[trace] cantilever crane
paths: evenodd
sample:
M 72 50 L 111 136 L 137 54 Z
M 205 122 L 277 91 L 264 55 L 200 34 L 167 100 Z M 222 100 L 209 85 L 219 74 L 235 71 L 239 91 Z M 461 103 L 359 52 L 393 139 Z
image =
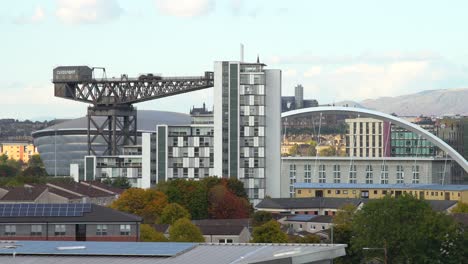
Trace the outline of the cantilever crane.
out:
M 205 76 L 187 77 L 163 77 L 150 74 L 142 75 L 137 78 L 128 78 L 126 74 L 119 78 L 94 78 L 94 69 L 86 66 L 61 66 L 54 69 L 53 74 L 53 80 L 55 92 L 55 96 L 76 101 L 92 104 L 88 109 L 87 117 L 88 121 L 87 133 L 88 139 L 88 155 L 118 155 L 121 151 L 121 146 L 137 144 L 137 112 L 132 104 L 212 87 L 214 80 L 213 72 L 205 72 Z M 102 138 L 106 144 L 103 150 L 99 150 L 96 143 L 98 138 Z M 102 118 L 96 117 L 105 117 L 103 122 Z

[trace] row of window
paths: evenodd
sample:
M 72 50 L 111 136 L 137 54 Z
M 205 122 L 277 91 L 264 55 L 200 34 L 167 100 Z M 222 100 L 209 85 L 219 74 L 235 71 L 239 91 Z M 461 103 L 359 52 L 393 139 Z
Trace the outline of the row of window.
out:
M 389 184 L 389 172 L 388 165 L 380 165 L 380 184 Z M 372 165 L 366 165 L 365 175 L 366 180 L 366 184 L 372 184 L 374 180 L 374 169 Z M 312 183 L 312 165 L 307 163 L 304 167 L 304 182 L 308 183 Z M 326 183 L 326 164 L 320 164 L 318 171 L 318 183 Z M 349 168 L 349 183 L 357 183 L 357 169 L 355 164 L 351 164 Z M 333 167 L 333 183 L 341 183 L 341 166 L 336 164 Z M 420 179 L 420 170 L 419 165 L 412 165 L 412 183 L 419 183 Z M 396 179 L 397 183 L 404 183 L 404 169 L 402 165 L 397 165 L 396 175 Z M 293 185 L 296 181 L 296 164 L 289 164 L 289 172 L 290 184 Z
M 54 227 L 54 236 L 66 236 L 66 225 L 62 224 L 55 224 Z M 30 232 L 30 236 L 43 236 L 43 225 L 31 225 Z M 3 234 L 6 236 L 15 236 L 17 232 L 16 225 L 5 225 Z M 96 235 L 103 236 L 107 235 L 108 225 L 104 224 L 98 224 L 96 227 Z M 129 236 L 131 232 L 131 225 L 127 224 L 122 224 L 124 225 L 120 225 L 120 235 L 125 236 Z

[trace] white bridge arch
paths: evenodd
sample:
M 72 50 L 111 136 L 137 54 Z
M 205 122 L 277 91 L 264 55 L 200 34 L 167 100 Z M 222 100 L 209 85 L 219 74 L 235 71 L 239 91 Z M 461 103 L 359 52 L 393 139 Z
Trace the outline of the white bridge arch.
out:
M 346 114 L 358 114 L 362 116 L 372 117 L 390 122 L 417 134 L 420 135 L 444 151 L 468 173 L 468 164 L 467 160 L 449 145 L 438 137 L 417 125 L 397 117 L 391 115 L 376 111 L 361 108 L 349 107 L 327 106 L 320 107 L 314 107 L 304 108 L 281 113 L 282 118 L 309 113 Z

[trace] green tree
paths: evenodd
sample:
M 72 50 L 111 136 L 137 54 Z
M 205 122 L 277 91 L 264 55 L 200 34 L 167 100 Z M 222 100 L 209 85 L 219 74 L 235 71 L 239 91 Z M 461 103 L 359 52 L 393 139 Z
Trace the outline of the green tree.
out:
M 280 224 L 274 220 L 270 220 L 264 224 L 253 229 L 252 242 L 255 243 L 286 243 L 288 242 L 288 238 L 286 234 L 280 229 Z
M 313 244 L 320 243 L 320 241 L 321 241 L 319 236 L 314 234 L 308 234 L 304 236 L 295 236 L 291 237 L 289 242 L 292 243 L 296 243 Z
M 333 219 L 333 237 L 334 243 L 346 244 L 350 245 L 351 240 L 352 236 L 352 227 L 354 216 L 357 210 L 356 206 L 351 204 L 347 204 L 342 207 L 338 211 L 336 215 Z M 350 264 L 355 263 L 359 263 L 361 259 L 360 250 L 356 251 L 349 246 L 346 249 L 346 255 L 336 260 L 335 263 L 340 264 L 348 263 Z
M 330 146 L 329 147 L 321 149 L 319 152 L 319 156 L 323 156 L 321 157 L 328 156 L 337 156 L 337 151 L 334 147 Z
M 163 210 L 161 216 L 158 221 L 162 224 L 168 224 L 172 225 L 177 220 L 182 218 L 191 219 L 191 215 L 190 214 L 185 208 L 180 205 L 176 203 L 169 203 Z
M 27 168 L 23 170 L 20 174 L 23 176 L 32 176 L 34 177 L 47 176 L 47 172 L 46 171 L 43 167 L 33 166 L 28 166 Z
M 299 146 L 296 144 L 294 144 L 289 150 L 289 155 L 292 156 L 296 156 L 298 154 L 298 150 Z
M 0 164 L 0 177 L 13 177 L 17 175 L 19 171 L 19 169 L 6 163 L 2 163 L 4 164 Z
M 43 168 L 44 166 L 43 162 L 39 154 L 36 154 L 31 156 L 28 162 L 28 167 L 38 167 Z
M 167 242 L 168 240 L 163 234 L 157 231 L 148 224 L 141 224 L 140 227 L 140 241 L 143 242 Z
M 131 184 L 128 179 L 127 177 L 117 177 L 113 178 L 106 178 L 104 182 L 103 180 L 104 183 L 113 187 L 123 189 L 127 189 L 131 188 Z
M 461 202 L 459 201 L 456 206 L 452 209 L 451 213 L 468 213 L 468 204 L 466 203 Z
M 206 185 L 200 181 L 189 181 L 182 179 L 174 179 L 169 182 L 164 184 L 158 185 L 158 190 L 164 191 L 167 196 L 170 203 L 177 203 L 183 205 L 189 212 L 193 219 L 204 219 L 208 218 L 208 202 Z
M 180 218 L 182 219 L 177 220 L 174 224 L 170 226 L 169 231 L 169 240 L 173 242 L 206 242 L 199 228 L 192 223 L 189 219 L 185 218 Z
M 0 164 L 5 164 L 7 162 L 8 158 L 9 157 L 5 154 L 1 154 L 0 157 Z
M 260 226 L 273 219 L 273 217 L 271 213 L 266 211 L 256 211 L 252 216 L 252 224 L 254 227 L 259 226 Z
M 386 250 L 365 250 L 365 256 L 371 258 L 384 258 L 384 252 L 386 251 L 388 263 L 458 263 L 462 249 L 457 248 L 459 237 L 459 228 L 449 216 L 433 211 L 428 203 L 408 195 L 404 195 L 397 198 L 387 197 L 370 201 L 353 216 L 351 246 L 353 250 L 360 251 L 364 248 L 381 248 Z

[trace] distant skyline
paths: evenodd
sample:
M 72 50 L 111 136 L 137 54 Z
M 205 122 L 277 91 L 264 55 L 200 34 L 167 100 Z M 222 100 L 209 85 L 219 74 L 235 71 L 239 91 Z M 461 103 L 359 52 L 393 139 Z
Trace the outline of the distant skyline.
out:
M 213 68 L 213 62 L 221 60 L 239 60 L 239 44 L 245 44 L 245 61 L 255 61 L 257 56 L 271 68 L 283 69 L 283 95 L 292 95 L 296 84 L 304 85 L 304 98 L 316 99 L 321 103 L 331 103 L 346 100 L 360 101 L 364 99 L 409 94 L 425 90 L 468 87 L 468 37 L 465 19 L 468 1 L 381 1 L 369 0 L 347 1 L 292 0 L 288 1 L 256 0 L 140 0 L 26 0 L 5 2 L 0 12 L 0 27 L 2 34 L 0 72 L 0 95 L 2 107 L 0 118 L 35 119 L 43 117 L 66 118 L 84 116 L 88 105 L 53 97 L 52 69 L 59 65 L 82 65 L 106 67 L 107 76 L 119 76 L 123 73 L 135 76 L 140 73 L 155 72 L 168 76 L 183 75 L 198 75 Z M 183 112 L 187 113 L 192 106 L 213 105 L 212 88 L 192 93 L 136 104 L 137 108 Z

